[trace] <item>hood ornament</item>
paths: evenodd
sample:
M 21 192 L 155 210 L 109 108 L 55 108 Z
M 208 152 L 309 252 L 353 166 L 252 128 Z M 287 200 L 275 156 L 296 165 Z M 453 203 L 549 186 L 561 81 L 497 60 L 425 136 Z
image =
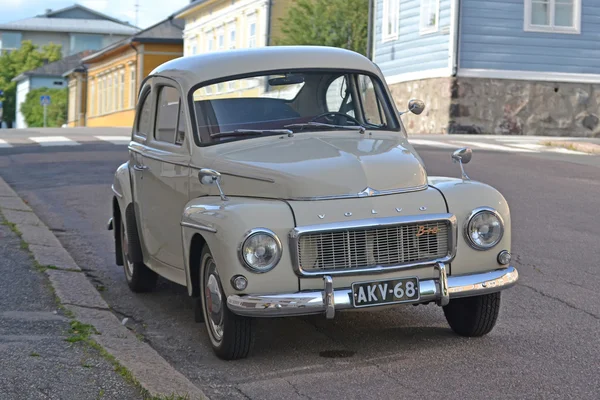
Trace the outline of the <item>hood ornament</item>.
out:
M 362 191 L 358 193 L 358 196 L 361 197 L 367 197 L 374 196 L 378 194 L 380 192 L 369 187 L 367 187 Z

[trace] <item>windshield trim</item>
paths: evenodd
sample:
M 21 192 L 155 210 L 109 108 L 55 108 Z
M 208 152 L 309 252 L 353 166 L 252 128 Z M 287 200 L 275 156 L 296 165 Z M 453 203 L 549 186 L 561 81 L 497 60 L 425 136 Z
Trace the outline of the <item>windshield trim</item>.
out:
M 196 112 L 194 104 L 194 93 L 199 89 L 203 87 L 229 81 L 257 76 L 281 74 L 292 72 L 337 72 L 349 74 L 361 74 L 370 77 L 375 80 L 380 87 L 384 98 L 385 104 L 391 112 L 394 124 L 398 128 L 388 128 L 384 130 L 389 131 L 402 133 L 404 129 L 392 99 L 391 94 L 387 85 L 377 74 L 365 70 L 346 68 L 314 68 L 310 68 L 284 69 L 276 69 L 250 72 L 217 78 L 200 82 L 194 85 L 189 89 L 187 97 L 189 113 L 189 119 L 192 126 L 192 134 L 195 144 L 199 147 L 207 147 L 224 143 L 222 142 L 212 142 L 208 136 L 203 143 L 200 137 Z M 248 136 L 227 141 L 227 143 L 240 140 L 249 140 Z M 253 136 L 257 138 L 262 136 Z

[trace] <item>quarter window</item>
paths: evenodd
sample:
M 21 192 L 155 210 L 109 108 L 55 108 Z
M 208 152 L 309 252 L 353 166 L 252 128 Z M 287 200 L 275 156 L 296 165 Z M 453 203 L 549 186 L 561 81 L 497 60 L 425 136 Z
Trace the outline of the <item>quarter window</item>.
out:
M 382 35 L 382 39 L 385 43 L 385 41 L 394 40 L 398 38 L 399 25 L 400 9 L 400 0 L 383 0 L 383 20 Z
M 525 31 L 542 32 L 572 33 L 578 35 L 581 31 L 581 0 L 525 0 Z
M 139 114 L 137 122 L 137 134 L 141 136 L 146 137 L 151 129 L 151 100 L 150 91 L 148 91 L 146 95 L 142 101 L 142 105 L 139 111 Z
M 420 33 L 424 34 L 436 32 L 438 30 L 439 20 L 439 0 L 421 0 L 420 20 Z
M 174 87 L 164 86 L 159 89 L 159 95 L 158 99 L 155 129 L 155 140 L 172 144 L 181 144 L 185 135 L 185 124 L 179 122 L 180 116 L 180 104 L 181 104 L 179 92 Z

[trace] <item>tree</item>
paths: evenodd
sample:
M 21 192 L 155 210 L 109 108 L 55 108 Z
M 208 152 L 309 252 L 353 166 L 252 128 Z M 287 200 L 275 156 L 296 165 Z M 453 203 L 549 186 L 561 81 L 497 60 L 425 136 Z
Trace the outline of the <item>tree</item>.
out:
M 21 106 L 21 112 L 24 116 L 26 122 L 29 127 L 43 127 L 43 107 L 40 103 L 40 98 L 43 94 L 51 96 L 51 103 L 47 108 L 47 127 L 61 127 L 67 120 L 67 100 L 68 96 L 67 89 L 49 89 L 44 87 L 32 90 L 26 95 L 26 99 Z
M 298 0 L 289 9 L 287 16 L 281 19 L 283 36 L 274 43 L 280 45 L 320 45 L 338 47 L 349 49 L 365 55 L 367 50 L 368 22 L 368 0 Z
M 3 118 L 10 127 L 14 121 L 16 109 L 16 82 L 11 81 L 16 77 L 22 73 L 40 67 L 46 62 L 53 62 L 61 59 L 61 46 L 51 43 L 42 47 L 42 51 L 39 51 L 39 47 L 35 45 L 30 41 L 23 41 L 20 49 L 9 52 L 5 52 L 0 55 L 0 90 L 4 91 L 3 102 L 4 113 Z

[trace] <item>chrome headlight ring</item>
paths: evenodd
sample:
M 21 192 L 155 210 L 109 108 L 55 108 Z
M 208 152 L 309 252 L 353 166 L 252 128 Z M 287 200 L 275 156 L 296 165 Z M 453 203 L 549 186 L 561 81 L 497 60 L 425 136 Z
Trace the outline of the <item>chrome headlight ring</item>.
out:
M 237 250 L 239 260 L 245 268 L 254 273 L 265 273 L 271 271 L 279 262 L 282 256 L 282 245 L 280 240 L 274 232 L 266 228 L 256 228 L 250 230 L 244 234 L 243 238 L 240 243 Z M 250 260 L 253 258 L 258 259 L 270 253 L 270 258 L 264 266 L 258 266 Z M 248 251 L 261 239 L 265 245 L 253 253 Z
M 504 234 L 504 222 L 502 216 L 494 209 L 490 207 L 478 207 L 471 212 L 467 218 L 464 225 L 464 236 L 469 246 L 476 250 L 481 251 L 489 250 L 495 247 L 501 240 Z M 471 224 L 476 217 L 483 214 L 487 214 L 492 216 L 497 219 L 500 225 L 500 232 L 495 240 L 490 244 L 486 245 L 482 245 L 474 242 L 474 241 L 470 234 L 470 228 Z

